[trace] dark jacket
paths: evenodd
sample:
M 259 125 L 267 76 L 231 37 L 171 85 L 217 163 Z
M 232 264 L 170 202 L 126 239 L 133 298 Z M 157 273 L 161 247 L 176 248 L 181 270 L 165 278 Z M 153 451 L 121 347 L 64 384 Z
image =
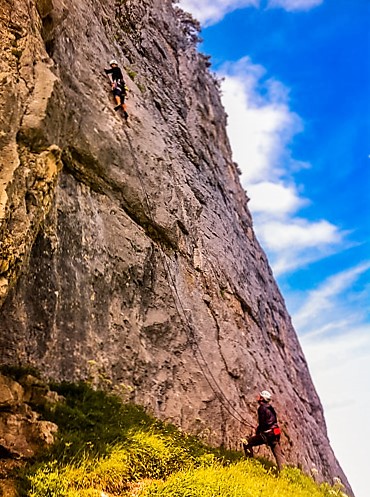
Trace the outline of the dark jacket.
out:
M 111 77 L 113 82 L 117 82 L 121 80 L 123 80 L 123 75 L 121 70 L 118 66 L 108 69 L 104 69 L 105 73 L 107 74 L 111 74 Z
M 267 403 L 264 402 L 259 404 L 258 411 L 258 426 L 256 432 L 258 434 L 265 432 L 269 430 L 274 427 L 277 427 L 277 416 L 275 411 L 273 407 Z

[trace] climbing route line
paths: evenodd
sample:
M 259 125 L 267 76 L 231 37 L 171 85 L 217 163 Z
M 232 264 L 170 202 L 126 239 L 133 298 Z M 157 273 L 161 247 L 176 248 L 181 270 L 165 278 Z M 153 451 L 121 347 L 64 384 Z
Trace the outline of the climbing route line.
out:
M 194 331 L 193 326 L 188 317 L 177 289 L 177 286 L 171 271 L 165 254 L 161 246 L 157 244 L 161 260 L 166 274 L 169 281 L 169 286 L 173 295 L 175 307 L 181 321 L 187 334 L 188 339 L 196 361 L 208 384 L 213 392 L 225 409 L 237 422 L 253 428 L 253 425 L 240 415 L 239 411 L 237 410 L 226 396 L 211 370 L 197 341 Z M 147 214 L 151 221 L 155 223 L 152 213 L 151 203 L 140 169 L 130 137 L 126 128 L 124 128 L 124 132 L 127 139 L 134 164 L 136 174 L 139 179 L 144 196 L 147 210 Z M 200 356 L 201 360 L 199 360 L 198 355 Z M 207 369 L 207 375 L 205 371 Z

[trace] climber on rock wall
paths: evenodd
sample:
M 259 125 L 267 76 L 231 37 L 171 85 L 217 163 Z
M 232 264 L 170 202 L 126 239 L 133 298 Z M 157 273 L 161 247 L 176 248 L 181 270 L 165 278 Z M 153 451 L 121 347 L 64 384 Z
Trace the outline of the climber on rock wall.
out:
M 258 397 L 258 426 L 256 430 L 256 434 L 246 439 L 242 439 L 243 446 L 246 457 L 253 457 L 253 447 L 266 444 L 270 447 L 276 460 L 278 471 L 282 470 L 283 458 L 280 445 L 280 436 L 281 432 L 277 422 L 277 416 L 274 408 L 270 404 L 272 396 L 270 392 L 263 390 Z
M 114 108 L 115 111 L 118 111 L 121 107 L 123 111 L 125 119 L 127 120 L 128 114 L 126 109 L 125 100 L 127 89 L 124 81 L 122 72 L 119 66 L 117 61 L 114 59 L 109 62 L 110 69 L 104 69 L 105 73 L 108 77 L 112 86 L 112 90 L 115 100 L 117 104 Z

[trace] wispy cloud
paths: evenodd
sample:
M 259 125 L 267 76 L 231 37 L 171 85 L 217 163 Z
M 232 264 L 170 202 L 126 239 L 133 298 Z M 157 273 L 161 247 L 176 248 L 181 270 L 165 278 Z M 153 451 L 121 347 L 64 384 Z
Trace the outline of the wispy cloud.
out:
M 278 218 L 282 217 L 283 218 L 287 215 L 295 212 L 301 207 L 308 204 L 308 200 L 300 197 L 295 184 L 285 184 L 277 182 L 267 181 L 261 181 L 261 182 L 249 185 L 248 191 L 251 201 L 250 206 L 254 213 L 269 213 L 269 215 Z
M 263 238 L 267 242 L 267 246 L 274 251 L 305 248 L 306 249 L 324 244 L 335 244 L 341 242 L 341 237 L 336 227 L 327 221 L 312 222 L 304 219 L 295 218 L 293 219 L 285 219 L 285 222 L 273 221 L 269 220 L 262 224 L 259 230 Z
M 316 289 L 310 291 L 307 296 L 305 303 L 293 316 L 293 321 L 296 328 L 302 334 L 306 333 L 308 338 L 317 336 L 327 334 L 335 329 L 336 333 L 350 329 L 356 326 L 363 321 L 363 311 L 367 312 L 367 304 L 364 300 L 366 295 L 359 294 L 358 303 L 356 307 L 352 299 L 350 299 L 348 294 L 350 290 L 361 276 L 370 271 L 370 262 L 367 262 L 334 275 L 329 278 Z M 352 309 L 348 309 L 348 303 Z M 329 321 L 330 326 L 326 325 Z
M 195 0 L 180 0 L 180 5 L 183 10 L 193 13 L 191 14 L 204 25 L 210 25 L 219 22 L 228 13 L 240 8 L 252 6 L 253 7 L 258 7 L 260 3 L 260 0 L 201 0 L 203 1 Z
M 324 0 L 269 0 L 268 5 L 269 7 L 274 8 L 279 7 L 284 9 L 288 11 L 294 11 L 309 10 L 322 4 Z
M 338 248 L 343 246 L 343 233 L 334 225 L 325 220 L 315 222 L 300 218 L 286 216 L 284 220 L 280 221 L 269 219 L 267 215 L 260 216 L 255 214 L 257 235 L 268 252 L 270 256 L 270 261 L 276 277 L 297 269 L 301 269 L 311 263 L 325 258 L 334 253 Z
M 179 0 L 179 4 L 184 10 L 189 12 L 205 26 L 217 23 L 223 19 L 225 15 L 236 10 L 241 8 L 252 7 L 258 8 L 262 7 L 273 8 L 281 8 L 290 12 L 306 10 L 309 10 L 321 4 L 325 0 L 266 0 L 239 0 Z
M 311 334 L 301 340 L 315 385 L 320 394 L 320 398 L 323 404 L 332 447 L 351 483 L 358 485 L 352 488 L 357 495 L 368 496 L 368 482 L 362 476 L 368 472 L 368 450 L 366 441 L 370 439 L 370 429 L 367 423 L 361 426 L 361 439 L 364 443 L 358 444 L 358 437 L 352 437 L 348 435 L 359 426 L 359 412 L 364 420 L 370 416 L 369 380 L 370 376 L 370 324 L 357 324 L 352 315 L 349 321 L 337 319 L 342 332 L 323 336 Z M 356 454 L 356 465 L 352 464 L 353 454 Z M 337 304 L 344 303 L 337 300 Z
M 254 216 L 257 235 L 268 252 L 271 264 L 276 275 L 291 271 L 327 256 L 343 246 L 345 235 L 338 227 L 324 219 L 309 220 L 299 216 L 299 209 L 310 204 L 301 186 L 294 182 L 294 173 L 301 168 L 310 168 L 309 164 L 293 159 L 290 147 L 293 137 L 305 128 L 300 117 L 289 108 L 289 90 L 280 82 L 268 76 L 264 67 L 253 63 L 248 56 L 236 62 L 225 64 L 219 72 L 224 79 L 222 84 L 223 100 L 228 116 L 228 133 L 232 146 L 234 158 L 242 171 L 241 181 L 251 199 L 250 207 Z
M 327 411 L 339 409 L 338 399 L 347 402 L 363 404 L 364 400 L 357 395 L 362 391 L 368 391 L 368 380 L 370 373 L 370 323 L 356 326 L 350 325 L 345 328 L 342 333 L 324 337 L 320 336 L 311 336 L 301 339 L 302 345 L 315 381 L 320 383 L 319 390 L 325 394 L 324 403 Z M 366 406 L 370 411 L 370 399 L 366 398 Z
M 281 83 L 271 78 L 266 78 L 266 71 L 261 65 L 253 64 L 249 57 L 244 57 L 237 62 L 225 64 L 220 71 L 225 80 L 222 85 L 223 97 L 223 102 L 229 116 L 228 127 L 228 132 L 232 142 L 234 156 L 243 169 L 242 179 L 244 186 L 264 180 L 268 177 L 275 180 L 282 175 L 282 162 L 296 168 L 297 164 L 291 159 L 287 145 L 295 134 L 303 129 L 302 122 L 298 115 L 290 110 L 287 103 L 288 99 L 287 90 Z
M 301 337 L 301 341 L 315 385 L 319 392 L 324 408 L 329 430 L 329 437 L 336 455 L 344 466 L 346 474 L 360 485 L 358 489 L 354 488 L 356 495 L 367 495 L 367 482 L 361 478 L 361 473 L 367 472 L 367 443 L 359 445 L 357 439 L 344 434 L 358 425 L 358 413 L 361 412 L 364 419 L 370 415 L 369 379 L 370 375 L 370 312 L 369 308 L 370 296 L 369 276 L 370 270 L 370 260 L 329 277 L 315 289 L 308 292 L 304 301 L 293 315 L 293 322 Z M 369 440 L 370 430 L 366 423 L 361 431 L 362 440 Z M 356 462 L 356 470 L 352 468 L 351 460 L 353 453 L 357 453 Z

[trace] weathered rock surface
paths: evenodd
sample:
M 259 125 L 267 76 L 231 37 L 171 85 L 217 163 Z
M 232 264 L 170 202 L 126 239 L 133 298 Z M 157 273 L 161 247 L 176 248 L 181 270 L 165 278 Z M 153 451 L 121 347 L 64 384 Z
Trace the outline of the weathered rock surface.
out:
M 51 391 L 45 383 L 31 375 L 22 376 L 18 382 L 10 377 L 0 373 L 0 496 L 8 497 L 17 496 L 16 488 L 12 475 L 12 470 L 25 464 L 25 462 L 54 442 L 54 437 L 58 429 L 54 423 L 40 419 L 40 414 L 36 412 L 39 408 L 63 400 L 56 392 Z
M 3 53 L 0 70 L 1 86 L 0 261 L 0 360 L 7 364 L 31 363 L 51 378 L 73 380 L 87 377 L 92 359 L 103 375 L 131 388 L 131 399 L 190 431 L 207 433 L 210 443 L 237 446 L 238 437 L 248 429 L 240 420 L 255 424 L 255 395 L 262 387 L 273 390 L 284 434 L 283 447 L 287 460 L 308 470 L 314 464 L 325 478 L 344 476 L 329 445 L 322 409 L 284 303 L 265 256 L 255 237 L 245 193 L 241 187 L 225 130 L 226 117 L 219 98 L 218 83 L 207 70 L 207 59 L 195 51 L 195 25 L 168 0 L 25 0 L 5 1 L 0 6 Z M 120 60 L 129 90 L 129 127 L 114 111 L 108 83 L 102 71 L 113 55 Z
M 29 375 L 21 379 L 20 382 L 15 381 L 7 376 L 0 374 L 0 459 L 14 458 L 19 459 L 27 459 L 34 456 L 41 448 L 54 442 L 54 435 L 58 429 L 56 425 L 48 421 L 40 420 L 38 413 L 32 410 L 31 406 L 38 407 L 53 403 L 60 400 L 55 392 L 51 392 L 45 384 L 36 378 Z

